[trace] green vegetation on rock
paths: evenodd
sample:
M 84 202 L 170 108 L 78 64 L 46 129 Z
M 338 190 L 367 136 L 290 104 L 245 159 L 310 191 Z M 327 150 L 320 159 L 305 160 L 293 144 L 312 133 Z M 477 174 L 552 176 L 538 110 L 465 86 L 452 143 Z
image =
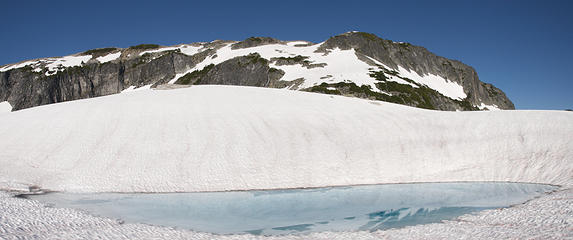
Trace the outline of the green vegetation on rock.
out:
M 155 44 L 139 44 L 141 45 L 131 46 L 130 45 L 129 49 L 146 50 L 144 49 L 155 49 L 160 47 L 159 45 Z
M 137 61 L 131 64 L 131 68 L 134 68 L 142 64 L 144 64 L 152 60 L 152 55 L 150 53 L 146 53 L 141 56 L 141 57 L 137 59 Z
M 264 58 L 263 58 L 257 53 L 252 53 L 250 54 L 245 56 L 247 59 L 247 65 L 249 64 L 258 63 L 256 62 L 266 65 L 268 64 L 268 60 Z
M 211 64 L 206 66 L 201 70 L 197 70 L 190 73 L 188 73 L 176 80 L 175 84 L 187 85 L 196 84 L 200 84 L 201 78 L 205 76 L 215 65 Z
M 337 90 L 328 89 L 331 88 L 330 84 L 324 83 L 321 84 L 316 86 L 310 87 L 312 88 L 307 89 L 307 91 L 312 92 L 322 93 L 326 94 L 337 95 L 342 95 L 342 94 L 339 90 L 335 89 Z
M 489 96 L 492 97 L 496 97 L 500 94 L 492 88 L 486 88 L 487 91 Z
M 355 33 L 365 38 L 373 41 L 381 39 L 375 35 L 371 33 L 361 32 L 359 32 Z
M 117 50 L 117 48 L 99 48 L 97 49 L 93 49 L 86 51 L 81 54 L 86 55 L 103 55 L 107 53 L 109 53 L 113 51 Z
M 282 71 L 282 70 L 275 68 L 271 68 L 273 67 L 269 68 L 269 73 L 278 73 Z
M 279 60 L 283 60 L 297 62 L 310 62 L 306 59 L 310 58 L 308 56 L 304 56 L 298 55 L 294 57 L 277 57 L 273 59 Z
M 480 109 L 472 105 L 467 98 L 463 100 L 452 100 L 455 102 L 460 106 L 462 107 L 462 110 L 467 111 L 479 111 Z M 469 94 L 468 95 L 469 97 Z
M 382 71 L 374 71 L 369 75 L 380 81 L 374 84 L 381 92 L 372 90 L 370 86 L 365 85 L 359 86 L 352 82 L 324 83 L 304 90 L 308 91 L 328 94 L 352 96 L 362 98 L 371 99 L 401 104 L 427 109 L 438 109 L 434 102 L 437 99 L 445 99 L 454 103 L 459 106 L 464 110 L 479 110 L 466 99 L 462 100 L 456 100 L 445 97 L 438 92 L 424 85 L 421 85 L 408 78 L 400 78 L 417 86 L 417 87 L 407 84 L 403 84 L 391 81 L 386 81 L 390 78 L 385 74 L 393 75 L 399 77 L 397 72 L 392 70 L 383 69 Z
M 262 42 L 263 41 L 262 37 L 250 37 L 245 40 L 246 41 Z
M 328 94 L 341 95 L 352 96 L 362 98 L 377 100 L 396 103 L 405 104 L 401 98 L 395 96 L 391 96 L 378 92 L 373 91 L 370 86 L 365 85 L 359 86 L 352 82 L 341 82 L 337 83 L 324 83 L 304 90 L 311 92 L 315 92 Z

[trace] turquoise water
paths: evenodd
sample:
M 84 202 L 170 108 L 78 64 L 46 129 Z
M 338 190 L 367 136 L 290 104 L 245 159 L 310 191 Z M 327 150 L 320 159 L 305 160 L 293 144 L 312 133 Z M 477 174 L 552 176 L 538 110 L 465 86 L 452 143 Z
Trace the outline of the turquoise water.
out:
M 461 215 L 487 209 L 505 207 L 523 202 L 554 189 L 554 186 L 535 184 L 507 183 L 472 183 L 441 183 L 395 184 L 307 189 L 197 193 L 128 194 L 124 193 L 52 193 L 41 195 L 32 195 L 28 197 L 57 207 L 81 209 L 95 215 L 120 219 L 126 222 L 141 223 L 174 227 L 221 234 L 246 233 L 268 235 L 297 234 L 321 231 L 350 231 L 365 230 L 370 231 L 436 222 L 454 218 Z

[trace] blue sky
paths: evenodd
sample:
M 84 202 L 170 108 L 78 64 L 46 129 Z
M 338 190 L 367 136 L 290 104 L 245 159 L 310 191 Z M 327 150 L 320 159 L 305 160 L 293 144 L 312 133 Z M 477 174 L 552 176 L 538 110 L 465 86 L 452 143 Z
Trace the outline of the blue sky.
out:
M 269 36 L 284 40 L 307 40 L 319 43 L 331 36 L 353 30 L 370 32 L 386 39 L 408 42 L 425 47 L 438 55 L 461 61 L 475 68 L 481 80 L 495 85 L 503 90 L 519 109 L 560 109 L 573 108 L 573 13 L 573 1 L 540 1 L 517 0 L 477 1 L 395 1 L 227 1 L 101 1 L 14 1 L 2 3 L 3 9 L 0 19 L 0 65 L 35 58 L 66 55 L 100 47 L 124 47 L 144 43 L 168 45 L 218 39 L 241 40 L 251 36 Z

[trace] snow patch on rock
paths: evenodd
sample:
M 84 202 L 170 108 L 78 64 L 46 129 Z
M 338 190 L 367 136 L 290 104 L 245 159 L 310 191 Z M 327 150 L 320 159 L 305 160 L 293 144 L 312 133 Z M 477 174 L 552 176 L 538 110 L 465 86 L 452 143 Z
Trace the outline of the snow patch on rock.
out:
M 73 56 L 67 56 L 59 58 L 52 58 L 46 59 L 46 60 L 51 62 L 45 66 L 48 70 L 45 75 L 48 76 L 53 75 L 59 71 L 64 69 L 64 68 L 77 66 L 81 66 L 92 58 L 92 55 L 79 55 L 75 56 L 71 55 Z
M 391 69 L 396 71 L 398 76 L 390 75 L 385 75 L 388 77 L 387 81 L 393 81 L 402 84 L 406 84 L 416 88 L 419 86 L 410 82 L 406 81 L 401 78 L 406 78 L 435 90 L 447 97 L 458 100 L 462 100 L 467 97 L 462 86 L 457 83 L 446 79 L 437 75 L 429 74 L 423 76 L 413 71 L 408 70 L 400 66 L 396 69 L 391 68 L 371 57 L 366 56 L 376 64 L 381 66 L 387 69 Z
M 187 73 L 202 69 L 206 66 L 212 64 L 217 64 L 236 57 L 248 55 L 252 53 L 257 53 L 263 58 L 268 59 L 282 57 L 288 58 L 298 56 L 308 57 L 307 60 L 314 64 L 326 63 L 326 66 L 310 68 L 305 67 L 300 64 L 279 66 L 274 64 L 269 65 L 272 67 L 283 70 L 286 74 L 279 80 L 289 81 L 301 78 L 306 79 L 297 89 L 309 88 L 326 81 L 322 77 L 326 75 L 331 75 L 327 82 L 341 82 L 350 80 L 358 85 L 368 85 L 375 91 L 379 91 L 375 85 L 376 80 L 369 76 L 369 70 L 371 66 L 359 60 L 354 49 L 346 50 L 335 49 L 326 54 L 315 52 L 321 44 L 317 44 L 308 46 L 302 46 L 298 47 L 291 44 L 271 44 L 248 48 L 232 49 L 232 43 L 230 43 L 216 51 L 217 58 L 207 58 L 188 71 L 179 75 L 182 76 Z M 169 82 L 174 83 L 178 77 Z
M 121 91 L 121 93 L 127 93 L 140 91 L 145 90 L 150 90 L 153 84 L 149 84 L 141 87 L 130 86 L 127 88 Z
M 232 49 L 232 42 L 216 51 L 217 58 L 207 58 L 188 71 L 179 74 L 168 83 L 173 83 L 180 77 L 187 73 L 202 69 L 206 66 L 212 64 L 218 64 L 229 59 L 254 53 L 258 53 L 262 57 L 269 60 L 272 58 L 303 56 L 312 64 L 326 64 L 325 66 L 319 67 L 308 68 L 300 64 L 288 65 L 278 65 L 271 63 L 270 66 L 277 69 L 283 70 L 285 73 L 280 80 L 289 81 L 303 78 L 304 82 L 298 86 L 297 90 L 308 88 L 326 82 L 331 83 L 348 81 L 353 82 L 359 86 L 364 85 L 370 86 L 373 91 L 382 92 L 377 88 L 375 84 L 377 80 L 370 76 L 371 71 L 377 70 L 358 58 L 354 49 L 345 50 L 337 49 L 329 49 L 327 53 L 315 52 L 323 43 L 306 46 L 295 46 L 295 45 L 309 42 L 299 41 L 296 41 L 285 44 L 271 44 L 247 48 Z M 461 100 L 467 97 L 462 86 L 455 82 L 443 78 L 439 76 L 430 74 L 422 76 L 413 71 L 411 71 L 399 66 L 396 70 L 400 77 L 412 79 L 415 82 L 435 90 L 444 95 L 453 99 Z M 392 81 L 417 87 L 417 85 L 395 76 L 388 75 L 388 81 Z M 375 59 L 368 57 L 377 64 L 383 66 L 387 69 L 393 69 L 386 66 Z M 325 75 L 329 75 L 332 77 L 324 78 Z
M 30 65 L 36 64 L 39 62 L 37 61 L 26 61 L 24 62 L 15 64 L 7 65 L 1 68 L 0 67 L 0 72 L 4 72 L 10 70 L 24 67 Z
M 494 105 L 489 105 L 482 103 L 478 106 L 475 107 L 477 107 L 481 110 L 486 110 L 486 109 L 491 111 L 500 110 L 501 110 L 497 105 L 493 104 Z
M 181 45 L 172 47 L 164 47 L 157 49 L 144 51 L 139 54 L 140 56 L 145 54 L 148 53 L 152 53 L 168 51 L 173 50 L 177 50 L 179 49 L 183 54 L 190 55 L 190 56 L 195 54 L 199 52 L 204 47 L 200 46 L 195 46 L 185 44 Z
M 96 58 L 100 63 L 104 63 L 116 60 L 117 59 L 121 56 L 121 52 L 116 52 L 118 53 L 113 53 L 103 56 Z

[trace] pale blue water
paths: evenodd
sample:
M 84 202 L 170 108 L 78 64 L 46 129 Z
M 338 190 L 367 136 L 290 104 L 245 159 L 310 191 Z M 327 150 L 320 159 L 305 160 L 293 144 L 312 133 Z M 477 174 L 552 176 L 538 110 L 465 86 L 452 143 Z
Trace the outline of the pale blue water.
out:
M 225 192 L 200 193 L 134 194 L 112 193 L 84 194 L 70 193 L 52 193 L 41 195 L 33 195 L 29 198 L 52 204 L 56 207 L 83 209 L 95 215 L 120 219 L 124 221 L 174 227 L 221 234 L 244 233 L 275 235 L 324 231 L 348 231 L 385 229 L 420 224 L 438 222 L 465 214 L 492 208 L 506 207 L 515 204 L 521 203 L 554 189 L 554 186 L 535 184 L 505 183 L 477 183 L 439 183 L 397 184 L 286 190 Z

